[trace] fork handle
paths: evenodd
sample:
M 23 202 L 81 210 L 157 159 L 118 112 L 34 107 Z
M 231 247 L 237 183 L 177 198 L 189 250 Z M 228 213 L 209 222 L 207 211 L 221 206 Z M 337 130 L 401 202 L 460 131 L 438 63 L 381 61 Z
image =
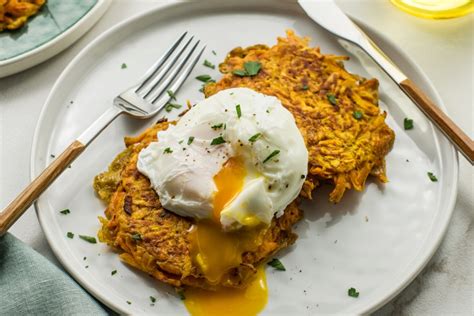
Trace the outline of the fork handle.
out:
M 87 147 L 79 141 L 76 140 L 67 147 L 46 169 L 23 190 L 0 214 L 0 236 L 6 233 L 11 226 L 48 187 L 84 150 Z
M 465 133 L 438 107 L 435 104 L 426 94 L 409 79 L 406 79 L 399 83 L 399 84 L 402 89 L 428 117 L 434 123 L 435 123 L 446 136 L 458 149 L 472 165 L 474 161 L 474 141 Z

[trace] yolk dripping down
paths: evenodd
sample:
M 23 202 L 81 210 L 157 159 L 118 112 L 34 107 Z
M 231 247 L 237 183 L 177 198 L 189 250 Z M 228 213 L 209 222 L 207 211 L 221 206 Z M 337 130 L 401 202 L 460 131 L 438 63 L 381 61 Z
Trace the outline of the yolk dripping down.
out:
M 191 256 L 209 282 L 216 284 L 223 283 L 227 271 L 240 265 L 242 261 L 242 254 L 248 251 L 254 251 L 260 243 L 264 230 L 260 228 L 255 228 L 251 230 L 243 230 L 232 232 L 224 232 L 220 224 L 220 213 L 228 203 L 232 201 L 243 188 L 246 172 L 243 162 L 237 158 L 230 158 L 219 172 L 213 177 L 217 190 L 214 196 L 213 220 L 207 220 L 198 222 L 191 233 Z M 268 295 L 264 271 L 262 267 L 258 270 L 257 276 L 246 289 L 233 289 L 220 287 L 217 291 L 209 291 L 191 288 L 186 291 L 186 299 L 185 303 L 188 310 L 193 316 L 210 315 L 256 315 L 266 304 Z

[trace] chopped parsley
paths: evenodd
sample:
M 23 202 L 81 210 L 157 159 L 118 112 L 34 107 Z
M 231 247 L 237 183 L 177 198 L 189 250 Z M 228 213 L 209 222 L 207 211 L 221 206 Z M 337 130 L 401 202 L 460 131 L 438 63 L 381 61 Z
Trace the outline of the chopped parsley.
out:
M 362 119 L 363 115 L 363 113 L 362 112 L 357 110 L 358 111 L 354 111 L 353 113 L 353 117 L 357 120 L 358 120 Z
M 152 296 L 149 296 L 151 302 L 154 303 L 156 302 L 156 298 Z
M 333 105 L 337 105 L 337 101 L 336 97 L 332 94 L 327 94 L 326 97 L 327 95 L 327 100 Z
M 201 76 L 197 76 L 196 79 L 203 82 L 209 82 L 207 81 L 211 80 L 211 76 L 209 75 L 199 75 Z
M 414 126 L 413 121 L 412 119 L 406 118 L 404 120 L 404 129 L 407 130 L 413 129 Z
M 438 180 L 436 176 L 431 172 L 427 172 L 427 174 L 429 178 L 432 182 L 437 182 Z
M 303 90 L 305 91 L 309 89 L 309 86 L 307 85 L 303 85 L 302 87 L 302 91 Z
M 359 297 L 359 292 L 354 288 L 352 287 L 348 289 L 348 296 L 356 298 Z
M 176 100 L 176 96 L 174 92 L 171 90 L 167 90 L 167 93 L 172 100 Z
M 167 112 L 171 112 L 173 108 L 174 109 L 178 109 L 182 107 L 183 106 L 179 104 L 169 103 L 167 105 L 166 103 L 165 109 Z
M 190 136 L 188 139 L 187 144 L 190 145 L 191 145 L 194 140 L 194 136 Z
M 127 68 L 127 64 L 126 63 L 122 63 L 121 68 L 122 69 L 126 69 Z
M 79 235 L 79 239 L 80 237 L 81 239 L 90 243 L 94 243 L 93 244 L 97 243 L 96 238 L 94 237 L 89 236 L 85 235 Z
M 274 150 L 268 157 L 267 156 L 263 162 L 264 163 L 266 163 L 267 162 L 280 153 L 280 150 Z
M 142 238 L 140 234 L 138 233 L 134 233 L 136 234 L 132 234 L 132 236 L 131 236 L 133 240 L 138 241 L 142 240 Z
M 65 209 L 61 211 L 60 212 L 60 213 L 65 215 L 70 214 L 70 210 L 69 209 Z
M 256 141 L 261 135 L 261 133 L 258 133 L 249 138 L 249 142 L 253 142 L 252 143 Z
M 207 60 L 205 60 L 203 65 L 212 69 L 215 69 L 215 65 L 211 63 L 211 62 L 206 59 Z
M 222 136 L 220 136 L 218 137 L 213 139 L 211 143 L 211 145 L 217 145 L 225 143 L 225 141 Z
M 168 154 L 172 153 L 174 151 L 169 147 L 168 147 L 164 149 L 163 153 Z
M 223 123 L 219 123 L 221 124 L 217 124 L 210 127 L 215 130 L 222 128 L 224 125 Z
M 286 269 L 279 259 L 275 258 L 273 259 L 267 263 L 267 264 L 271 266 L 277 270 L 282 271 L 286 271 Z
M 74 235 L 72 232 L 67 232 L 67 237 L 71 239 L 75 236 Z
M 185 300 L 186 298 L 184 292 L 185 291 L 181 289 L 177 291 L 177 293 L 181 300 Z
M 244 69 L 238 69 L 233 71 L 232 73 L 236 75 L 241 77 L 248 76 L 254 76 L 258 74 L 261 68 L 261 63 L 257 61 L 250 61 L 244 63 Z
M 240 118 L 242 114 L 241 109 L 241 107 L 239 103 L 237 106 L 236 104 L 236 107 L 237 117 Z
M 111 270 L 111 274 L 112 276 L 116 274 L 117 272 L 117 270 L 113 270 L 112 272 Z

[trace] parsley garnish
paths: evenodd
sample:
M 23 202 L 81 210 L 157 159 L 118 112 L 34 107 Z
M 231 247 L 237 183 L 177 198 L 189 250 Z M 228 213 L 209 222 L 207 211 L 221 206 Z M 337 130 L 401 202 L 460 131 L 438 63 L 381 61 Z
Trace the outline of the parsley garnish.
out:
M 67 232 L 67 237 L 71 239 L 75 236 L 74 235 L 72 232 Z
M 215 65 L 210 62 L 211 61 L 205 60 L 203 65 L 212 69 L 215 69 Z
M 171 90 L 167 90 L 167 93 L 172 100 L 176 100 L 176 96 L 174 92 Z
M 408 118 L 404 118 L 404 129 L 407 130 L 413 129 L 414 126 L 413 121 L 413 120 Z
M 363 113 L 360 111 L 354 111 L 353 113 L 353 117 L 357 120 L 359 120 L 363 117 Z
M 268 262 L 267 264 L 271 266 L 277 270 L 282 271 L 286 271 L 286 269 L 279 259 L 275 258 Z
M 70 214 L 70 210 L 69 209 L 65 209 L 61 211 L 60 212 L 60 213 L 65 215 Z
M 191 145 L 194 139 L 194 136 L 190 136 L 188 139 L 187 144 L 190 145 Z
M 257 75 L 261 68 L 261 63 L 257 61 L 250 61 L 244 63 L 244 69 L 238 69 L 233 71 L 232 73 L 236 75 L 241 77 L 248 76 L 253 76 Z
M 258 133 L 249 138 L 249 142 L 253 142 L 252 143 L 256 141 L 261 135 L 261 133 Z
M 213 139 L 211 143 L 211 145 L 217 145 L 225 143 L 225 141 L 222 136 L 220 136 L 218 137 Z
M 211 76 L 207 75 L 199 75 L 201 76 L 197 76 L 196 79 L 203 82 L 209 82 L 207 81 L 211 80 Z
M 332 105 L 336 105 L 337 104 L 337 100 L 335 96 L 332 94 L 328 94 L 326 95 L 328 100 Z
M 436 176 L 431 172 L 427 172 L 427 174 L 429 178 L 432 182 L 437 182 L 438 180 Z
M 113 270 L 112 272 L 111 270 L 111 274 L 112 276 L 116 274 L 117 272 L 117 270 Z
M 280 150 L 275 150 L 262 162 L 264 163 L 268 162 L 271 159 L 280 153 Z
M 126 69 L 127 68 L 127 64 L 126 63 L 122 63 L 121 68 L 122 69 Z
M 236 104 L 236 107 L 237 117 L 240 118 L 242 114 L 241 109 L 241 107 L 239 103 L 237 106 Z
M 93 244 L 97 243 L 96 238 L 94 237 L 83 235 L 79 235 L 79 238 L 83 239 L 83 240 Z
M 169 147 L 168 147 L 164 149 L 163 153 L 168 154 L 172 153 L 174 151 Z
M 140 234 L 138 233 L 134 233 L 136 234 L 132 234 L 132 236 L 131 236 L 133 240 L 138 241 L 142 240 L 142 238 Z
M 168 112 L 172 111 L 173 107 L 175 109 L 178 109 L 182 107 L 182 105 L 178 104 L 168 103 L 167 105 L 166 103 L 165 110 Z
M 177 291 L 177 293 L 181 300 L 185 300 L 184 290 L 181 289 Z
M 156 298 L 152 296 L 149 296 L 151 302 L 154 303 L 156 302 Z
M 359 297 L 359 292 L 354 288 L 352 287 L 348 289 L 348 295 L 355 298 Z
M 224 124 L 223 123 L 219 123 L 221 124 L 217 124 L 210 127 L 215 130 L 222 128 Z

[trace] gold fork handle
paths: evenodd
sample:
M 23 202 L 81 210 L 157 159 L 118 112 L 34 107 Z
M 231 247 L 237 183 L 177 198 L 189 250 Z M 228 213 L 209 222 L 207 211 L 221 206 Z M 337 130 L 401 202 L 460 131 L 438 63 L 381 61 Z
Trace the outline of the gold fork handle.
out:
M 0 215 L 0 237 L 7 232 L 7 231 L 25 211 L 49 186 L 53 182 L 84 150 L 87 147 L 79 141 L 76 140 L 71 144 L 34 180 L 6 207 Z

